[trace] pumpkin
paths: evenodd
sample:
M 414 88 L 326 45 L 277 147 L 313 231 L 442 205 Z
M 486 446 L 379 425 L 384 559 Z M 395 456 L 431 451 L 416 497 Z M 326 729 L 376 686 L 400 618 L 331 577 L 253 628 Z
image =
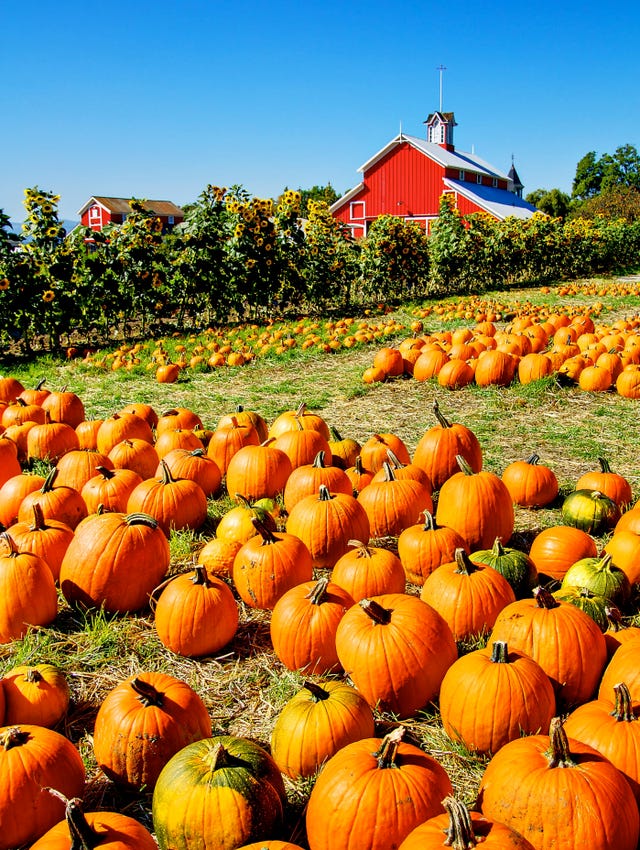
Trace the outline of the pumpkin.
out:
M 237 553 L 241 547 L 243 541 L 237 540 L 224 540 L 218 537 L 214 537 L 206 542 L 202 548 L 198 553 L 196 563 L 203 565 L 209 574 L 219 576 L 223 578 L 232 578 L 233 562 Z
M 621 644 L 608 663 L 599 682 L 597 698 L 609 698 L 615 685 L 620 682 L 625 683 L 634 702 L 640 702 L 640 668 L 638 664 L 638 654 L 640 650 L 640 638 L 634 637 Z
M 271 754 L 282 773 L 294 779 L 313 775 L 325 762 L 346 745 L 360 739 L 373 737 L 375 724 L 372 711 L 364 698 L 351 686 L 344 681 L 328 681 L 317 683 L 306 681 L 303 686 L 284 706 L 276 719 L 270 741 Z
M 332 457 L 328 441 L 322 433 L 312 428 L 303 428 L 298 419 L 298 424 L 295 430 L 286 430 L 274 439 L 273 447 L 283 452 L 287 455 L 291 463 L 292 470 L 305 465 L 312 464 L 319 452 L 323 452 L 325 458 L 331 462 Z
M 61 566 L 64 555 L 74 535 L 73 529 L 64 523 L 53 519 L 45 519 L 40 505 L 36 502 L 33 506 L 33 518 L 31 523 L 18 522 L 12 525 L 9 530 L 17 549 L 21 552 L 30 552 L 37 555 L 43 559 L 51 571 L 54 580 L 58 580 Z
M 153 589 L 158 586 L 169 566 L 170 558 L 169 545 L 165 535 L 154 518 L 144 514 L 105 513 L 89 517 L 77 531 L 66 552 L 60 569 L 60 588 L 68 602 L 98 608 L 102 606 L 109 612 L 137 611 L 145 606 Z
M 505 485 L 497 475 L 488 471 L 475 472 L 463 457 L 459 455 L 458 460 L 460 471 L 446 480 L 440 490 L 435 517 L 438 524 L 450 527 L 457 531 L 467 543 L 471 551 L 491 548 L 497 536 L 507 543 L 510 538 L 514 527 L 514 511 L 511 497 Z
M 17 473 L 6 480 L 0 487 L 0 523 L 7 528 L 17 522 L 19 506 L 23 498 L 29 493 L 40 489 L 44 483 L 45 479 L 42 475 L 23 473 Z
M 143 481 L 154 477 L 159 463 L 159 458 L 155 447 L 150 443 L 140 438 L 131 438 L 123 440 L 115 445 L 108 455 L 113 464 L 114 468 L 127 468 L 137 473 Z
M 148 423 L 152 430 L 156 428 L 158 423 L 159 417 L 152 405 L 140 402 L 134 402 L 126 405 L 120 409 L 119 414 L 125 414 L 130 413 L 138 416 L 143 419 Z
M 605 615 L 607 619 L 607 628 L 604 634 L 607 647 L 607 656 L 609 661 L 621 645 L 630 640 L 640 636 L 640 626 L 624 624 L 622 614 L 616 605 L 607 605 L 605 608 Z
M 173 478 L 185 478 L 196 482 L 202 489 L 207 497 L 216 495 L 220 488 L 222 478 L 221 471 L 215 461 L 205 453 L 204 448 L 187 449 L 181 448 L 176 448 L 169 451 L 163 458 Z M 156 469 L 155 475 L 160 471 Z
M 270 500 L 259 500 L 252 503 L 241 494 L 235 493 L 236 500 L 239 504 L 223 514 L 216 528 L 216 537 L 228 543 L 238 542 L 242 545 L 256 534 L 256 529 L 252 519 L 257 518 L 271 531 L 275 531 L 277 526 L 274 516 L 265 503 Z
M 66 738 L 57 732 L 38 725 L 22 724 L 18 726 L 5 726 L 0 729 L 0 780 L 3 790 L 0 800 L 0 821 L 2 828 L 0 835 L 0 850 L 9 850 L 24 845 L 29 845 L 42 836 L 64 816 L 64 805 L 45 790 L 49 786 L 54 786 L 68 797 L 81 796 L 84 790 L 85 770 L 78 749 Z
M 201 564 L 196 564 L 192 573 L 178 575 L 165 584 L 155 607 L 155 625 L 158 636 L 162 644 L 180 656 L 195 657 L 214 654 L 231 641 L 237 630 L 239 618 L 237 603 L 229 587 L 219 578 L 208 575 L 206 568 Z
M 294 431 L 300 428 L 304 430 L 314 430 L 321 434 L 328 442 L 331 436 L 329 427 L 324 419 L 319 415 L 308 410 L 305 402 L 301 402 L 297 409 L 285 411 L 278 415 L 269 428 L 269 438 L 276 438 L 289 431 Z
M 257 518 L 253 517 L 252 522 L 257 533 L 241 546 L 234 560 L 233 569 L 233 579 L 236 590 L 243 601 L 252 608 L 271 610 L 284 593 L 299 584 L 311 580 L 313 571 L 312 557 L 305 543 L 296 535 L 285 532 L 275 533 Z
M 346 469 L 345 472 L 350 481 L 354 495 L 357 496 L 372 480 L 374 473 L 373 471 L 365 469 L 362 463 L 362 459 L 359 455 L 355 460 L 353 466 Z
M 334 465 L 330 466 L 325 466 L 325 452 L 319 451 L 312 464 L 305 464 L 294 469 L 287 480 L 284 490 L 283 496 L 285 511 L 290 513 L 294 505 L 306 496 L 318 493 L 320 484 L 324 484 L 330 492 L 340 492 L 349 495 L 353 495 L 352 485 L 344 470 Z
M 330 436 L 329 445 L 333 460 L 333 465 L 345 470 L 354 465 L 356 459 L 359 455 L 361 450 L 361 446 L 359 442 L 352 438 L 346 437 L 343 438 L 340 433 L 334 426 L 330 426 Z
M 599 535 L 614 528 L 621 516 L 621 511 L 615 501 L 599 491 L 588 489 L 580 489 L 572 492 L 564 499 L 561 510 L 563 522 L 568 525 L 578 528 L 590 534 Z
M 74 429 L 69 425 L 59 422 L 49 422 L 42 424 L 37 424 L 30 428 L 27 435 L 27 458 L 29 462 L 41 460 L 56 464 L 65 453 L 79 448 L 79 439 Z
M 515 593 L 506 578 L 494 569 L 471 559 L 464 549 L 460 548 L 455 551 L 453 562 L 440 566 L 427 577 L 420 592 L 420 598 L 437 610 L 447 623 L 456 641 L 463 641 L 488 632 L 493 627 L 496 617 L 506 606 L 515 601 Z
M 473 382 L 475 374 L 475 370 L 470 361 L 458 359 L 450 359 L 442 365 L 437 374 L 437 380 L 439 385 L 444 388 L 451 390 L 456 390 L 467 386 Z
M 81 492 L 84 484 L 97 474 L 98 467 L 113 468 L 113 464 L 107 455 L 97 451 L 77 449 L 66 453 L 57 463 L 56 486 L 66 486 Z
M 640 703 L 632 702 L 628 687 L 623 681 L 613 686 L 613 698 L 601 698 L 585 703 L 574 710 L 565 721 L 564 729 L 568 736 L 591 746 L 599 752 L 621 771 L 628 781 L 636 801 L 640 801 L 640 723 L 637 722 L 640 716 Z
M 235 453 L 241 448 L 248 445 L 260 445 L 260 436 L 252 423 L 247 421 L 239 422 L 235 417 L 231 417 L 230 423 L 222 428 L 218 427 L 212 434 L 207 447 L 207 456 L 214 461 L 222 474 L 226 473 L 229 462 Z
M 491 385 L 508 386 L 513 380 L 517 370 L 518 359 L 511 354 L 497 349 L 483 351 L 478 358 L 475 370 L 475 383 L 479 386 L 483 387 Z
M 144 671 L 129 677 L 114 687 L 104 698 L 96 716 L 93 735 L 94 755 L 99 766 L 111 780 L 128 788 L 152 790 L 162 769 L 173 755 L 189 744 L 211 735 L 211 722 L 205 705 L 200 697 L 187 683 L 165 673 Z
M 79 798 L 68 799 L 49 787 L 47 790 L 62 800 L 65 806 L 64 820 L 54 826 L 32 845 L 30 850 L 91 850 L 102 847 L 112 850 L 157 850 L 157 845 L 149 831 L 133 818 L 116 812 L 84 812 Z
M 363 467 L 370 470 L 374 473 L 381 469 L 384 463 L 388 461 L 388 451 L 390 448 L 402 464 L 407 464 L 411 462 L 410 455 L 403 440 L 397 435 L 390 433 L 381 433 L 372 435 L 363 445 L 360 454 Z
M 273 608 L 270 624 L 270 633 L 274 651 L 279 660 L 290 670 L 300 670 L 306 674 L 335 672 L 341 668 L 335 646 L 335 634 L 339 623 L 347 610 L 354 604 L 354 600 L 346 590 L 324 576 L 317 581 L 302 582 L 287 590 L 278 600 Z
M 259 745 L 247 739 L 230 736 L 217 736 L 192 743 L 174 755 L 161 772 L 153 792 L 152 809 L 154 829 L 160 850 L 234 850 L 243 844 L 271 836 L 276 832 L 282 821 L 285 792 L 281 774 L 271 756 Z M 193 822 L 199 824 L 194 831 Z
M 600 466 L 600 471 L 594 471 L 585 473 L 576 481 L 575 490 L 588 489 L 600 492 L 612 499 L 623 510 L 632 502 L 632 493 L 631 486 L 626 478 L 620 474 L 612 471 L 608 462 L 605 458 L 597 458 Z
M 397 536 L 406 528 L 416 523 L 425 510 L 432 511 L 433 505 L 430 486 L 411 478 L 398 479 L 389 462 L 383 462 L 384 478 L 378 481 L 374 480 L 363 490 L 359 493 L 357 499 L 364 509 L 369 520 L 370 536 L 375 539 L 390 536 Z
M 163 412 L 158 418 L 156 429 L 156 436 L 167 430 L 183 429 L 192 431 L 203 429 L 203 424 L 200 416 L 188 408 L 182 407 L 175 407 Z
M 298 845 L 287 841 L 283 841 L 276 839 L 267 839 L 249 844 L 243 845 L 237 850 L 304 850 Z
M 443 727 L 452 740 L 462 743 L 468 750 L 483 753 L 495 753 L 510 740 L 515 740 L 523 734 L 547 733 L 556 708 L 555 695 L 550 681 L 538 663 L 522 653 L 509 652 L 506 642 L 496 640 L 491 646 L 476 650 L 462 656 L 453 663 L 446 673 L 440 690 L 439 703 Z
M 603 596 L 592 593 L 588 588 L 572 585 L 564 585 L 559 589 L 553 592 L 554 599 L 561 602 L 566 602 L 573 605 L 588 615 L 598 626 L 603 633 L 607 630 L 608 626 L 607 609 L 610 604 L 610 600 Z
M 238 423 L 244 424 L 248 423 L 252 424 L 258 433 L 260 442 L 265 442 L 268 438 L 268 426 L 262 415 L 252 410 L 246 410 L 242 405 L 238 405 L 233 414 L 226 414 L 221 417 L 217 424 L 217 428 L 222 428 L 231 425 L 234 417 Z
M 17 400 L 3 409 L 0 418 L 0 423 L 4 428 L 8 428 L 14 425 L 19 425 L 29 421 L 43 424 L 46 420 L 46 413 L 41 406 L 33 404 L 28 404 L 21 399 Z
M 70 691 L 66 676 L 58 667 L 44 662 L 34 665 L 19 665 L 5 672 L 1 680 L 5 702 L 4 725 L 31 724 L 53 727 L 62 719 L 68 709 L 70 698 Z
M 597 557 L 597 546 L 595 541 L 587 532 L 571 526 L 561 525 L 547 528 L 538 533 L 534 539 L 530 548 L 529 555 L 539 573 L 561 581 L 568 568 L 578 560 L 584 557 Z
M 44 410 L 48 412 L 50 421 L 56 423 L 63 423 L 68 425 L 74 430 L 85 418 L 85 411 L 83 402 L 79 396 L 63 387 L 60 391 L 50 391 L 45 398 L 41 401 L 41 405 Z
M 99 452 L 108 456 L 117 444 L 126 439 L 141 439 L 150 444 L 154 442 L 152 430 L 148 422 L 138 415 L 131 413 L 117 413 L 103 421 L 97 433 L 96 442 Z
M 347 611 L 338 626 L 336 634 L 336 650 L 343 668 L 370 705 L 403 717 L 410 716 L 436 696 L 446 671 L 457 657 L 457 647 L 451 631 L 443 617 L 429 605 L 416 597 L 405 594 L 384 594 L 377 597 L 362 600 Z
M 479 803 L 483 814 L 509 826 L 530 840 L 536 850 L 549 850 L 561 847 L 587 847 L 591 850 L 635 850 L 640 830 L 638 808 L 625 776 L 591 747 L 567 736 L 558 717 L 552 720 L 549 735 L 533 735 L 510 742 L 496 753 L 487 766 L 480 782 Z
M 0 433 L 0 486 L 2 486 L 11 478 L 21 473 L 21 467 L 18 458 L 18 447 L 16 442 Z
M 353 547 L 337 561 L 332 570 L 332 580 L 349 594 L 355 602 L 366 597 L 375 596 L 387 593 L 402 593 L 405 589 L 405 573 L 400 559 L 391 550 L 381 547 L 372 547 L 356 540 L 350 540 L 348 546 Z
M 292 470 L 292 464 L 287 454 L 273 445 L 273 441 L 256 446 L 245 446 L 238 451 L 229 462 L 226 475 L 226 484 L 229 495 L 237 500 L 240 495 L 252 502 L 262 498 L 274 498 L 283 491 L 287 480 Z
M 21 391 L 17 397 L 29 404 L 36 404 L 41 406 L 43 401 L 49 395 L 50 391 L 49 389 L 44 387 L 46 380 L 46 376 L 41 378 L 33 388 L 26 388 Z
M 354 830 L 357 830 L 357 846 L 363 850 L 384 850 L 397 845 L 419 824 L 442 811 L 442 799 L 452 792 L 451 782 L 443 767 L 432 757 L 414 745 L 402 741 L 404 729 L 401 725 L 382 738 L 366 738 L 347 745 L 340 750 L 325 764 L 311 792 L 306 814 L 307 836 L 310 850 L 346 850 L 353 845 Z
M 505 468 L 501 477 L 509 492 L 514 503 L 524 507 L 543 507 L 552 503 L 558 494 L 559 487 L 556 475 L 549 467 L 539 464 L 539 456 L 535 452 L 528 459 L 514 462 L 510 464 Z
M 23 523 L 28 523 L 32 520 L 34 504 L 38 504 L 45 520 L 54 519 L 65 524 L 73 529 L 89 514 L 85 503 L 78 491 L 68 486 L 56 486 L 57 468 L 53 467 L 39 490 L 32 491 L 23 498 L 18 511 L 18 522 Z
M 78 440 L 78 448 L 97 451 L 97 434 L 101 425 L 104 420 L 85 420 L 78 425 L 75 430 Z
M 365 510 L 355 497 L 342 493 L 330 493 L 326 486 L 320 485 L 317 495 L 311 495 L 304 498 L 293 507 L 286 523 L 287 532 L 296 536 L 305 543 L 311 555 L 314 566 L 331 568 L 348 550 L 350 540 L 355 539 L 368 541 L 370 536 L 369 519 Z
M 144 480 L 132 490 L 127 501 L 127 513 L 145 513 L 155 518 L 160 527 L 169 538 L 171 530 L 196 529 L 203 525 L 207 517 L 207 498 L 201 487 L 194 481 L 187 479 L 178 479 L 173 477 L 165 461 L 160 460 L 160 477 Z
M 471 560 L 475 563 L 480 563 L 490 566 L 506 578 L 514 591 L 516 599 L 530 597 L 532 590 L 538 583 L 538 574 L 536 566 L 529 556 L 517 549 L 503 546 L 500 539 L 496 538 L 491 549 L 474 551 Z
M 603 553 L 611 555 L 614 564 L 625 572 L 630 584 L 640 584 L 640 535 L 630 531 L 621 530 L 614 533 L 604 547 Z
M 0 376 L 0 402 L 10 403 L 16 400 L 25 390 L 23 384 L 16 378 L 9 376 Z
M 443 563 L 449 563 L 454 560 L 455 550 L 461 548 L 468 552 L 467 542 L 453 529 L 443 526 L 437 526 L 431 512 L 424 510 L 424 523 L 418 523 L 403 530 L 400 534 L 397 541 L 398 555 L 408 581 L 421 586 L 431 572 Z
M 31 626 L 45 626 L 53 622 L 57 613 L 57 595 L 52 573 L 45 561 L 39 556 L 29 552 L 19 552 L 12 538 L 6 531 L 0 534 L 0 540 L 8 551 L 0 555 L 0 643 L 6 643 L 23 637 Z
M 601 557 L 591 557 L 578 560 L 568 569 L 562 581 L 562 587 L 575 586 L 588 589 L 591 593 L 601 596 L 622 608 L 629 603 L 631 592 L 631 585 L 625 572 L 613 563 L 611 554 L 605 552 Z
M 537 661 L 551 680 L 555 690 L 557 700 L 567 706 L 577 705 L 591 698 L 597 686 L 606 662 L 606 646 L 602 632 L 597 625 L 588 615 L 569 603 L 557 601 L 547 590 L 540 586 L 535 589 L 533 599 L 518 600 L 505 607 L 497 616 L 489 642 L 505 641 L 512 650 L 522 652 Z
M 117 469 L 99 465 L 96 470 L 96 475 L 89 479 L 80 491 L 82 497 L 90 514 L 96 513 L 101 506 L 103 511 L 125 512 L 130 494 L 143 480 L 138 473 L 130 469 L 122 468 Z
M 468 810 L 463 804 L 450 795 L 442 801 L 447 814 L 434 816 L 415 828 L 399 846 L 398 850 L 440 850 L 446 845 L 458 850 L 473 850 L 482 844 L 482 850 L 533 850 L 532 845 L 523 837 L 509 827 L 485 817 L 478 812 Z
M 177 449 L 181 449 L 189 451 L 194 451 L 198 449 L 204 450 L 204 445 L 202 441 L 192 429 L 166 429 L 161 432 L 157 436 L 154 446 L 160 461 L 169 453 Z
M 402 353 L 399 349 L 384 346 L 375 353 L 373 363 L 374 367 L 382 369 L 386 377 L 396 377 L 403 374 L 404 368 Z

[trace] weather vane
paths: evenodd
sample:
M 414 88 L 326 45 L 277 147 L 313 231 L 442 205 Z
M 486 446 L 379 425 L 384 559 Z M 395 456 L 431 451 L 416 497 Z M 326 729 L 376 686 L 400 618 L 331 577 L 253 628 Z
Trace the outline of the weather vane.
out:
M 443 72 L 447 70 L 446 66 L 440 64 L 436 69 L 439 73 L 439 111 L 442 112 L 443 104 Z

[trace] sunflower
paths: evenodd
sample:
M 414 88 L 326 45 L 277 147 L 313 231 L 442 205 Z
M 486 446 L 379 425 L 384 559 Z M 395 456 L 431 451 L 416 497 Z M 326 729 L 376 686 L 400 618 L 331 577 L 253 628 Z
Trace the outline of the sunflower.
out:
M 6 291 L 9 287 L 9 282 L 8 278 L 4 277 L 6 278 L 0 279 L 0 291 Z
M 43 294 L 42 299 L 47 303 L 49 303 L 53 301 L 55 297 L 55 293 L 51 290 L 46 290 Z
M 59 228 L 56 226 L 51 225 L 53 226 L 48 227 L 46 231 L 46 235 L 51 238 L 58 236 L 59 232 Z
M 41 208 L 43 213 L 48 214 L 49 214 L 53 212 L 53 206 L 49 203 L 44 203 Z

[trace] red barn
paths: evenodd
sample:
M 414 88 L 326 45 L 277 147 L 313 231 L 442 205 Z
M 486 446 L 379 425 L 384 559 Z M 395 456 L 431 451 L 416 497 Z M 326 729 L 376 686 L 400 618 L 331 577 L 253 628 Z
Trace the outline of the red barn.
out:
M 122 224 L 131 210 L 128 199 L 100 196 L 92 196 L 78 212 L 82 225 L 97 231 L 101 230 L 108 224 Z M 142 206 L 162 220 L 163 230 L 169 230 L 184 220 L 184 213 L 182 209 L 170 201 L 158 200 L 142 201 Z
M 456 207 L 463 215 L 484 211 L 500 221 L 510 216 L 529 218 L 537 209 L 522 198 L 522 185 L 513 164 L 508 174 L 501 172 L 474 154 L 455 150 L 453 141 L 454 113 L 434 112 L 426 120 L 427 138 L 422 139 L 401 133 L 358 169 L 363 175 L 363 180 L 330 207 L 334 217 L 350 227 L 354 237 L 366 235 L 371 222 L 381 215 L 393 215 L 417 222 L 428 231 L 432 221 L 437 217 L 442 193 L 450 193 Z

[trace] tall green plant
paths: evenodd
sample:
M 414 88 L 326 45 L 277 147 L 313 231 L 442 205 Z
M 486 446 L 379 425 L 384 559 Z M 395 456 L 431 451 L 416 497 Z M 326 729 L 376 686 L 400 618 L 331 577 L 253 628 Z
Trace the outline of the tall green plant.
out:
M 351 303 L 354 285 L 360 274 L 359 262 L 360 246 L 352 237 L 349 229 L 333 217 L 326 202 L 309 199 L 308 204 L 308 217 L 305 230 L 306 238 L 306 249 L 303 275 L 305 283 L 307 305 L 313 310 L 343 309 Z
M 372 224 L 363 245 L 361 257 L 361 296 L 363 300 L 390 303 L 422 297 L 426 294 L 429 277 L 429 258 L 428 239 L 425 233 L 417 223 L 390 215 L 384 215 L 377 218 Z

